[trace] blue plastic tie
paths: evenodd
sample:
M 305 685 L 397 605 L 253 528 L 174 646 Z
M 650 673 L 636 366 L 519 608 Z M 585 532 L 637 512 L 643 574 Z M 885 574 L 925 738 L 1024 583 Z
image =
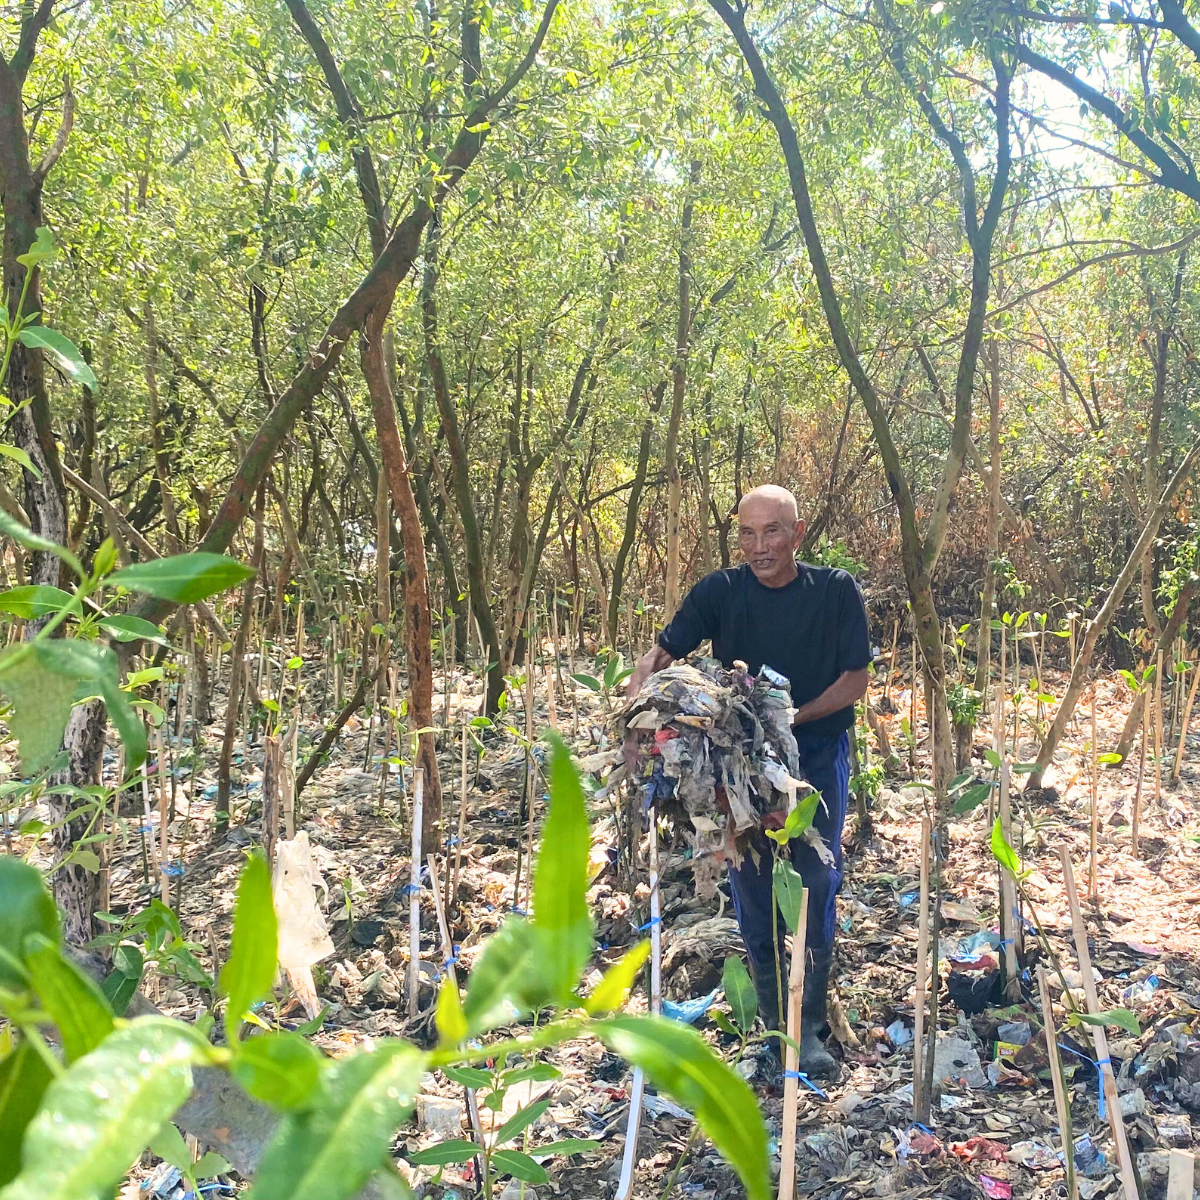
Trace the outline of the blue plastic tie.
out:
M 1104 1081 L 1102 1068 L 1106 1065 L 1111 1066 L 1111 1060 L 1108 1056 L 1099 1060 L 1093 1060 L 1085 1054 L 1065 1044 L 1060 1042 L 1059 1048 L 1065 1050 L 1083 1061 L 1096 1068 L 1098 1075 L 1098 1116 L 1100 1120 L 1106 1119 L 1106 1102 Z
M 636 929 L 639 932 L 643 932 L 648 930 L 655 926 L 661 925 L 661 917 L 654 917 Z
M 786 1079 L 795 1079 L 800 1081 L 810 1090 L 825 1100 L 829 1099 L 828 1095 L 818 1086 L 812 1082 L 804 1072 L 785 1070 L 782 1075 Z
M 510 911 L 514 914 L 523 917 L 527 915 L 526 910 L 520 907 L 514 905 Z
M 171 878 L 180 878 L 186 874 L 186 867 L 181 863 L 170 863 L 162 865 L 161 869 L 162 873 Z
M 413 884 L 411 882 L 402 886 L 399 893 L 402 898 L 409 898 L 413 895 L 419 893 L 422 889 L 421 884 Z

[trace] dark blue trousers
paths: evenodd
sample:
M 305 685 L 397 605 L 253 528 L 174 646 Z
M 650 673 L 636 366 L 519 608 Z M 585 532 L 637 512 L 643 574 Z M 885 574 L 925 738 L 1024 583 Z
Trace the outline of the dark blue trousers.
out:
M 832 852 L 835 866 L 825 866 L 814 848 L 799 838 L 788 843 L 793 864 L 809 891 L 807 931 L 807 947 L 816 950 L 832 947 L 836 928 L 836 898 L 843 879 L 841 838 L 847 810 L 850 769 L 849 735 L 846 731 L 835 737 L 811 735 L 796 729 L 802 775 L 823 795 L 813 822 Z M 759 858 L 757 865 L 750 853 L 744 854 L 740 868 L 730 868 L 731 893 L 737 919 L 752 965 L 774 972 L 775 957 L 771 930 L 777 927 L 781 940 L 785 929 L 781 915 L 772 913 L 772 892 L 771 881 L 774 843 L 759 830 L 753 842 Z

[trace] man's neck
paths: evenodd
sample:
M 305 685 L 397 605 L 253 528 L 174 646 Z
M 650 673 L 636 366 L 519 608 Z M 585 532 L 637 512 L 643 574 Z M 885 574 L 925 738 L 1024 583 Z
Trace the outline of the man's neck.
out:
M 790 572 L 779 578 L 773 578 L 769 580 L 764 579 L 756 575 L 755 577 L 763 586 L 774 589 L 779 589 L 785 587 L 797 578 L 799 573 L 799 568 L 797 563 L 793 559 L 790 563 Z

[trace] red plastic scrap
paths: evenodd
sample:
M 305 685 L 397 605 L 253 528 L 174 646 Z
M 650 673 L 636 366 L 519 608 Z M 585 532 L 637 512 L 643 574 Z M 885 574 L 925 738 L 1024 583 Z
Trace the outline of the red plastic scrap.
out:
M 1008 1149 L 1004 1144 L 983 1136 L 974 1136 L 965 1141 L 951 1143 L 949 1147 L 953 1154 L 967 1161 L 1005 1161 Z
M 1013 1192 L 1011 1182 L 986 1175 L 979 1175 L 979 1182 L 984 1194 L 992 1200 L 1012 1200 Z
M 937 1137 L 920 1130 L 916 1130 L 909 1135 L 909 1148 L 912 1154 L 925 1155 L 941 1158 L 944 1154 L 944 1149 L 942 1143 Z

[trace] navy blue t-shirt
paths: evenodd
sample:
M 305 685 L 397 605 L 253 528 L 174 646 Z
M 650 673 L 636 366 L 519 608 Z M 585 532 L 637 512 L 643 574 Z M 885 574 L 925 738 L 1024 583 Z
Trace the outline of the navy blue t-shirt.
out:
M 735 660 L 743 660 L 754 674 L 765 664 L 789 678 L 794 704 L 797 708 L 820 695 L 846 671 L 865 669 L 871 661 L 867 618 L 864 603 L 853 577 L 843 570 L 797 563 L 798 577 L 779 589 L 760 584 L 748 564 L 709 573 L 694 586 L 659 637 L 659 645 L 675 658 L 684 658 L 708 638 L 712 640 L 713 654 L 728 670 Z M 798 727 L 808 734 L 835 736 L 853 725 L 854 714 L 852 705 Z

